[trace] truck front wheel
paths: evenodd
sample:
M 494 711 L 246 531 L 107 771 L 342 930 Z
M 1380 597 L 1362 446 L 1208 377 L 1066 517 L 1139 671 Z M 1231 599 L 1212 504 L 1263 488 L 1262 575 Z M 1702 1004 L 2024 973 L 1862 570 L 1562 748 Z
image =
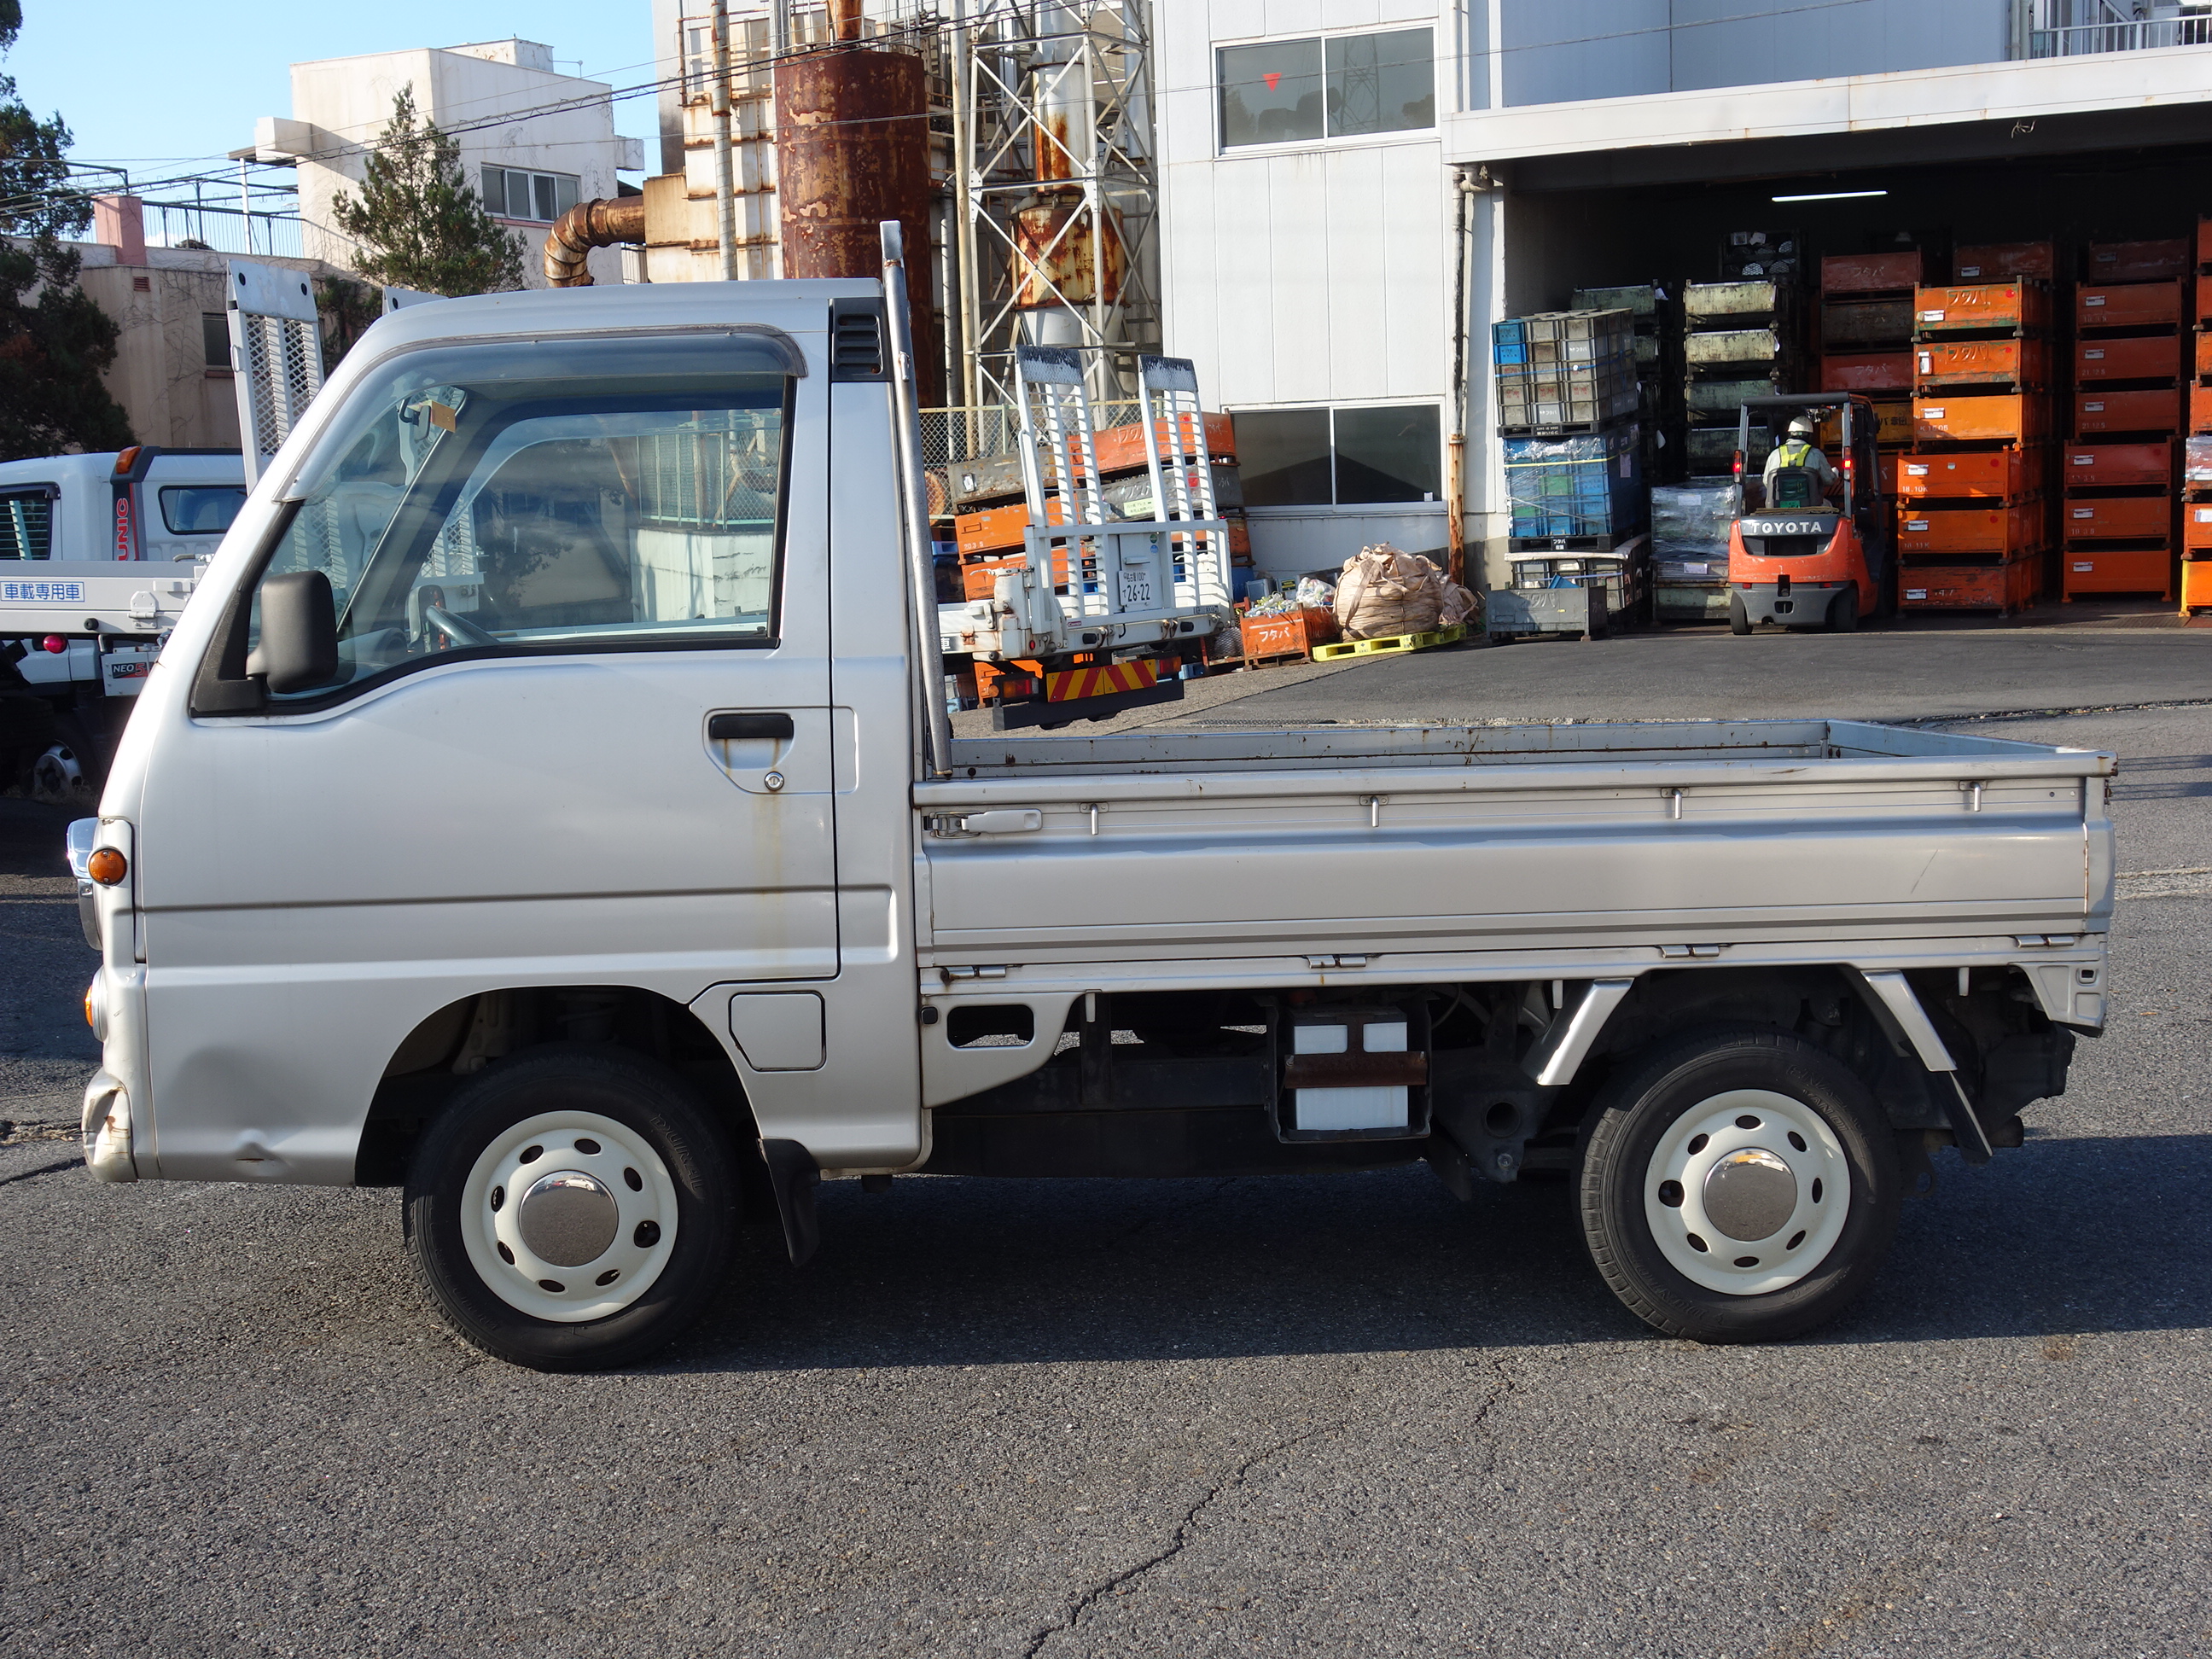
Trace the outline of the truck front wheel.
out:
M 1709 1343 L 1758 1341 L 1795 1336 L 1833 1319 L 1862 1293 L 1881 1267 L 1896 1229 L 1902 1191 L 1893 1129 L 1858 1077 L 1825 1052 L 1788 1035 L 1744 1027 L 1689 1037 L 1621 1072 L 1601 1091 L 1581 1168 L 1579 1208 L 1587 1243 L 1601 1276 L 1624 1304 L 1659 1332 Z
M 691 1323 L 721 1283 L 731 1257 L 737 1220 L 737 1185 L 727 1138 L 678 1078 L 647 1060 L 620 1050 L 568 1046 L 534 1052 L 487 1069 L 463 1088 L 423 1138 L 410 1169 L 404 1212 L 408 1245 L 422 1281 L 444 1316 L 465 1339 L 499 1358 L 542 1370 L 576 1370 L 628 1364 L 661 1347 Z

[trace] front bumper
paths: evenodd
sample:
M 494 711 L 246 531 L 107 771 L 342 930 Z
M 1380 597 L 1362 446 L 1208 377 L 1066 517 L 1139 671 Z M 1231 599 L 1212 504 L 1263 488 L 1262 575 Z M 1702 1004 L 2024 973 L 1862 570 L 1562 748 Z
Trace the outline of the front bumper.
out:
M 135 1160 L 130 1097 L 124 1083 L 104 1067 L 96 1073 L 86 1088 L 82 1127 L 86 1166 L 98 1180 L 112 1182 L 131 1182 L 140 1178 Z

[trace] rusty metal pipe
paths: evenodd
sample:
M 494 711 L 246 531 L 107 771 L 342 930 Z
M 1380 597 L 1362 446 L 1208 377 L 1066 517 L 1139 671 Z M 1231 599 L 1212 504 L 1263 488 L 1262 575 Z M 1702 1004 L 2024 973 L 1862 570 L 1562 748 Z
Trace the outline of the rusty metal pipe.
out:
M 646 239 L 646 209 L 642 196 L 612 199 L 599 198 L 580 203 L 556 220 L 544 246 L 543 267 L 550 286 L 566 288 L 594 284 L 585 259 L 592 248 L 622 244 L 642 244 Z

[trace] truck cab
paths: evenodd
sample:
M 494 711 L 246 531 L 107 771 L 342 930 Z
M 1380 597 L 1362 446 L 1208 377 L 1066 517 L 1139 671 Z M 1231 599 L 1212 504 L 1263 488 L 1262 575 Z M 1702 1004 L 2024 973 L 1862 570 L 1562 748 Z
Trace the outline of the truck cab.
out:
M 148 445 L 112 452 L 52 456 L 0 463 L 0 689 L 12 706 L 0 708 L 0 786 L 13 781 L 49 804 L 94 804 L 107 754 L 155 659 L 159 632 L 182 606 L 199 564 L 212 556 L 246 497 L 243 463 L 237 450 L 173 449 Z

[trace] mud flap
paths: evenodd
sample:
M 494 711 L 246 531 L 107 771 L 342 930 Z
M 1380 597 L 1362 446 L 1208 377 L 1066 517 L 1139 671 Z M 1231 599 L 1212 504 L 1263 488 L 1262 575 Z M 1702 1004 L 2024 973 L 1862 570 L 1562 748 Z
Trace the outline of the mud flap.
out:
M 760 1146 L 775 1200 L 790 1260 L 794 1267 L 806 1264 L 819 1246 L 819 1235 L 815 1193 L 820 1181 L 819 1165 L 803 1144 L 789 1139 L 762 1139 Z

